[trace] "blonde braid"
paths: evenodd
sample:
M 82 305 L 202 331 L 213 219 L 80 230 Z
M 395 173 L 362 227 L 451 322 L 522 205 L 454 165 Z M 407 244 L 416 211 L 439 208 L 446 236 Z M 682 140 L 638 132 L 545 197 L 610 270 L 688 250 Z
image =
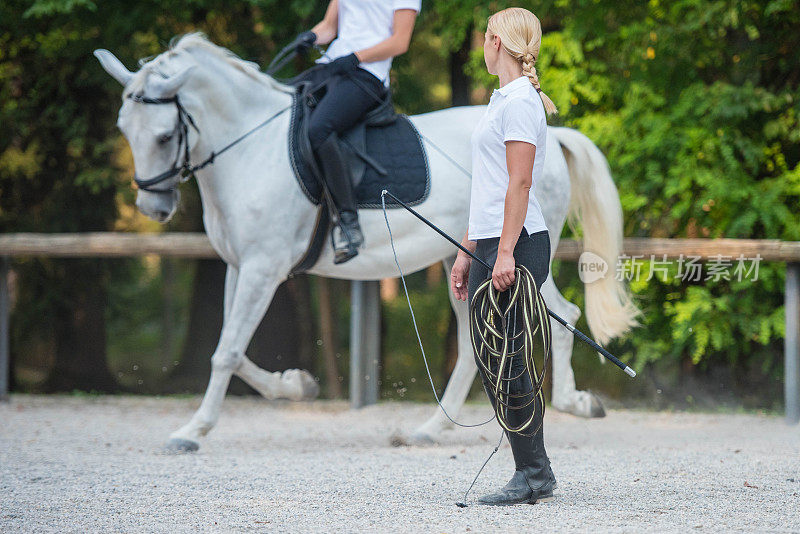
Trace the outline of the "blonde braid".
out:
M 541 97 L 545 109 L 548 114 L 557 114 L 557 109 L 553 102 L 541 89 L 535 65 L 540 50 L 542 33 L 540 21 L 534 14 L 524 8 L 508 8 L 492 15 L 489 19 L 487 28 L 491 35 L 499 35 L 504 50 L 521 63 L 523 75 L 527 76 Z
M 538 92 L 541 92 L 541 90 L 536 71 L 534 64 L 535 62 L 535 58 L 533 54 L 529 52 L 522 57 L 522 69 L 523 75 L 529 77 L 531 82 Z
M 547 113 L 550 114 L 557 114 L 557 108 L 550 98 L 542 91 L 535 66 L 536 57 L 530 52 L 523 56 L 522 63 L 522 73 L 529 78 L 533 86 L 539 94 Z

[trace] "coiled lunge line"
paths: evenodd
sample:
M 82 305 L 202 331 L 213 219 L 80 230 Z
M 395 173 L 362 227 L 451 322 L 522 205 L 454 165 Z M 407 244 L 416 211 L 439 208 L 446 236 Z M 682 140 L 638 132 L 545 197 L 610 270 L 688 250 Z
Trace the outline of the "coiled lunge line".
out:
M 530 271 L 524 265 L 516 265 L 514 284 L 503 293 L 494 289 L 491 278 L 483 282 L 476 291 L 470 306 L 470 334 L 475 357 L 485 379 L 491 386 L 487 388 L 495 399 L 494 406 L 496 419 L 504 430 L 531 436 L 538 432 L 544 413 L 544 400 L 542 390 L 546 369 L 551 356 L 552 334 L 546 306 L 543 298 Z M 512 382 L 522 379 L 525 374 L 531 383 L 531 390 L 514 394 L 510 392 Z M 528 408 L 532 403 L 533 407 L 528 418 L 516 426 L 509 421 L 512 412 Z M 535 340 L 537 332 L 541 335 L 543 354 L 541 372 L 538 371 L 534 356 Z M 519 332 L 514 331 L 518 312 L 521 316 L 522 327 Z M 522 359 L 521 365 L 514 366 L 515 359 Z M 539 423 L 534 429 L 530 426 L 538 419 Z M 515 367 L 519 370 L 515 375 Z

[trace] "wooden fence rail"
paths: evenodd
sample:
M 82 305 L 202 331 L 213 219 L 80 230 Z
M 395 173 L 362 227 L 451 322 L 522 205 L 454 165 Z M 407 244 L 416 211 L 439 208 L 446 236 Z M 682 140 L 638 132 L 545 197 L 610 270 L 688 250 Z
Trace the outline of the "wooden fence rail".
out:
M 53 234 L 20 233 L 0 235 L 0 398 L 6 397 L 8 382 L 9 297 L 7 280 L 10 256 L 90 257 L 125 257 L 151 254 L 169 257 L 198 258 L 213 258 L 218 257 L 204 233 L 167 233 L 153 234 L 107 233 Z M 793 424 L 800 421 L 800 243 L 774 240 L 629 238 L 624 241 L 624 252 L 627 256 L 660 259 L 664 258 L 697 257 L 701 260 L 714 260 L 723 257 L 734 260 L 741 255 L 748 259 L 760 256 L 762 261 L 774 261 L 786 263 L 785 304 L 785 394 L 787 422 Z M 556 253 L 556 259 L 577 261 L 582 251 L 582 242 L 573 240 L 561 240 Z M 356 324 L 357 352 L 363 359 L 364 346 L 375 347 L 374 338 L 364 343 L 362 326 Z M 375 389 L 377 382 L 373 377 L 366 403 L 376 399 Z M 357 291 L 358 295 L 371 294 L 375 291 Z M 357 387 L 362 397 L 367 388 Z M 359 405 L 364 403 L 363 398 L 353 403 Z
M 171 233 L 149 234 L 99 232 L 72 234 L 48 234 L 26 233 L 0 235 L 0 256 L 110 257 L 121 257 L 151 254 L 164 256 L 194 258 L 213 258 L 218 257 L 204 233 Z M 698 256 L 704 259 L 709 259 L 717 255 L 755 257 L 758 253 L 764 261 L 800 262 L 800 241 L 731 239 L 626 238 L 624 242 L 624 252 L 631 256 L 637 255 L 676 258 L 680 256 Z M 556 259 L 576 261 L 582 252 L 582 242 L 562 238 L 556 253 Z

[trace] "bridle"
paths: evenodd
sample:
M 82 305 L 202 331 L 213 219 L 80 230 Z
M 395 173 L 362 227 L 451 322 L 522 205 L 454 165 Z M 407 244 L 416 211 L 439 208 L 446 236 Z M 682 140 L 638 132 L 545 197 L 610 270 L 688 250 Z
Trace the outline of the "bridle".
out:
M 178 117 L 174 130 L 178 135 L 178 145 L 173 163 L 169 169 L 153 177 L 144 179 L 134 175 L 134 180 L 140 190 L 157 193 L 173 193 L 179 184 L 193 177 L 195 172 L 204 168 L 214 163 L 215 158 L 234 146 L 259 129 L 263 127 L 289 109 L 291 105 L 283 108 L 241 136 L 218 151 L 212 151 L 208 157 L 196 165 L 191 164 L 188 136 L 190 127 L 200 134 L 199 130 L 190 114 L 181 103 L 177 94 L 167 98 L 155 98 L 147 97 L 141 94 L 130 94 L 126 97 L 137 103 L 158 105 L 173 104 L 177 107 Z M 179 181 L 165 188 L 156 188 L 155 186 L 178 175 L 180 176 Z M 184 160 L 179 164 L 182 152 Z
M 155 98 L 147 97 L 141 94 L 129 94 L 128 98 L 136 103 L 163 105 L 168 104 L 175 104 L 178 112 L 178 120 L 173 131 L 178 131 L 178 146 L 172 166 L 167 170 L 151 178 L 143 179 L 135 175 L 134 180 L 140 190 L 162 193 L 173 192 L 175 186 L 164 189 L 158 189 L 153 187 L 179 174 L 182 178 L 178 183 L 188 180 L 194 171 L 203 167 L 199 166 L 193 167 L 190 163 L 188 133 L 190 126 L 200 133 L 192 117 L 180 102 L 178 95 L 167 98 Z M 204 166 L 212 163 L 215 155 L 213 151 L 210 158 Z M 181 151 L 183 147 L 183 164 L 178 164 Z

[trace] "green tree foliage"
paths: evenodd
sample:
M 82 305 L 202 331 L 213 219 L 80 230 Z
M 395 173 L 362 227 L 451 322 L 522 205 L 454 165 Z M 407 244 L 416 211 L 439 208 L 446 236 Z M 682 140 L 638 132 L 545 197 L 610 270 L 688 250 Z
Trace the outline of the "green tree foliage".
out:
M 108 136 L 108 125 L 113 115 L 112 101 L 101 98 L 105 81 L 97 70 L 88 68 L 91 50 L 87 36 L 101 37 L 106 31 L 110 38 L 116 28 L 112 20 L 106 27 L 93 4 L 86 2 L 50 2 L 36 3 L 9 1 L 0 6 L 0 121 L 4 126 L 0 135 L 0 225 L 4 231 L 38 231 L 51 232 L 109 230 L 117 214 L 114 200 L 117 187 L 114 169 L 109 163 L 114 140 Z M 113 390 L 116 385 L 104 365 L 105 336 L 102 310 L 109 271 L 108 263 L 86 260 L 31 261 L 20 277 L 20 293 L 25 299 L 14 314 L 17 331 L 44 333 L 55 340 L 56 362 L 48 382 L 50 390 L 74 387 Z
M 800 5 L 791 0 L 700 0 L 621 2 L 608 0 L 482 1 L 425 0 L 410 53 L 395 62 L 395 100 L 405 112 L 427 112 L 448 103 L 447 56 L 460 48 L 472 30 L 481 33 L 491 12 L 516 4 L 530 9 L 540 17 L 545 33 L 537 65 L 542 86 L 561 111 L 551 124 L 573 126 L 590 136 L 607 155 L 624 207 L 626 236 L 800 239 L 800 127 L 798 123 L 800 91 Z M 212 0 L 176 1 L 8 0 L 0 4 L 0 212 L 2 231 L 81 231 L 110 229 L 117 216 L 117 204 L 133 204 L 129 180 L 116 163 L 121 142 L 114 126 L 120 87 L 98 67 L 90 51 L 101 46 L 112 50 L 131 68 L 133 59 L 161 52 L 173 35 L 200 30 L 243 57 L 265 65 L 277 49 L 320 18 L 327 2 L 306 0 L 251 0 L 234 3 Z M 726 366 L 780 376 L 779 339 L 783 336 L 782 307 L 783 266 L 762 263 L 758 282 L 718 281 L 684 282 L 675 276 L 632 284 L 645 313 L 643 326 L 616 348 L 640 367 L 655 360 L 680 368 Z M 17 309 L 16 327 L 51 328 L 43 317 L 62 322 L 96 283 L 103 288 L 113 273 L 108 263 L 94 261 L 52 262 L 38 260 L 25 265 L 21 289 L 27 298 Z M 480 46 L 474 46 L 467 70 L 479 89 L 497 82 L 485 73 Z M 563 290 L 570 299 L 582 305 L 582 289 L 576 282 Z M 299 60 L 286 75 L 308 63 Z
M 320 16 L 325 6 L 314 2 L 263 0 L 230 4 L 222 1 L 138 2 L 75 0 L 11 0 L 0 4 L 0 146 L 0 228 L 4 231 L 71 232 L 112 230 L 118 215 L 118 197 L 128 206 L 134 201 L 128 173 L 115 163 L 122 143 L 115 125 L 121 87 L 102 70 L 91 52 L 98 47 L 112 49 L 133 70 L 135 59 L 160 53 L 174 35 L 197 30 L 206 32 L 215 42 L 227 46 L 242 56 L 262 63 L 301 29 Z M 40 260 L 19 262 L 19 301 L 14 314 L 14 347 L 26 346 L 37 339 L 54 339 L 56 360 L 47 387 L 113 390 L 117 386 L 106 369 L 104 316 L 107 283 L 138 272 L 119 263 L 96 260 Z
M 587 89 L 580 86 L 560 97 L 566 121 L 594 139 L 606 151 L 620 191 L 626 216 L 626 236 L 765 238 L 796 240 L 800 237 L 800 158 L 798 114 L 800 70 L 794 51 L 800 43 L 800 10 L 795 2 L 685 1 L 629 5 L 606 2 L 595 4 L 604 17 L 592 17 L 582 8 L 564 14 L 562 35 L 573 34 L 585 59 L 583 80 L 598 79 Z M 767 372 L 781 369 L 775 341 L 783 337 L 782 302 L 783 265 L 762 264 L 758 281 L 706 281 L 686 283 L 677 278 L 634 285 L 646 314 L 644 324 L 630 340 L 638 365 L 653 359 L 690 359 L 695 364 L 729 364 L 743 371 L 755 364 Z M 553 74 L 571 67 L 553 58 Z
M 542 87 L 559 107 L 560 115 L 552 122 L 577 128 L 594 140 L 607 155 L 624 207 L 626 236 L 800 239 L 800 123 L 800 62 L 796 61 L 800 38 L 800 5 L 793 1 L 755 1 L 701 0 L 632 2 L 595 0 L 528 2 L 434 2 L 443 34 L 456 38 L 470 22 L 483 31 L 490 13 L 513 4 L 533 10 L 541 18 L 545 32 L 538 65 Z M 778 340 L 783 337 L 782 304 L 783 265 L 761 264 L 758 282 L 718 281 L 683 282 L 674 268 L 667 279 L 633 284 L 645 313 L 644 324 L 627 340 L 628 355 L 640 366 L 652 360 L 687 361 L 700 365 L 729 364 L 743 370 L 756 364 L 764 371 L 780 374 Z M 471 71 L 479 84 L 488 86 L 497 82 L 485 73 L 481 50 L 474 50 Z M 567 292 L 576 300 L 582 292 L 573 286 Z

